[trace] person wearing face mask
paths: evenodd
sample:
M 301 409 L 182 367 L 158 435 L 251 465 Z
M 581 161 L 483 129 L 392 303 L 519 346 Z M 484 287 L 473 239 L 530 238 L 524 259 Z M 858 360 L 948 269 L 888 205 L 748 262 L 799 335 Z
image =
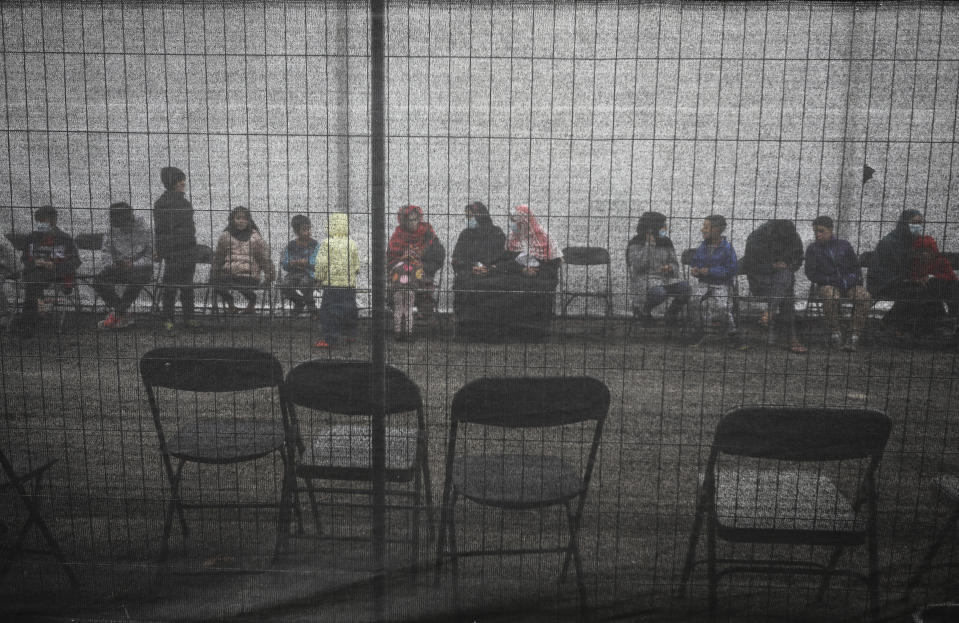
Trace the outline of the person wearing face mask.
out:
M 874 300 L 894 300 L 893 307 L 887 312 L 882 321 L 885 327 L 901 336 L 912 332 L 916 337 L 923 326 L 916 320 L 924 315 L 923 308 L 931 302 L 940 304 L 944 301 L 949 302 L 950 316 L 954 317 L 959 309 L 959 305 L 938 289 L 943 280 L 933 279 L 924 279 L 922 275 L 917 276 L 910 273 L 914 258 L 916 241 L 924 235 L 925 223 L 921 211 L 906 208 L 900 215 L 895 228 L 880 240 L 875 250 L 874 256 L 867 272 L 866 286 Z
M 651 311 L 672 297 L 672 301 L 665 312 L 666 323 L 677 323 L 681 310 L 689 301 L 691 290 L 688 282 L 680 279 L 679 265 L 673 244 L 668 236 L 667 217 L 663 214 L 651 211 L 641 215 L 636 230 L 637 234 L 629 241 L 626 252 L 626 258 L 630 282 L 630 300 L 634 315 L 645 326 L 650 326 L 653 322 Z
M 72 237 L 57 227 L 57 210 L 51 206 L 44 206 L 35 211 L 35 230 L 31 233 L 23 252 L 23 268 L 22 278 L 25 288 L 23 310 L 19 328 L 22 337 L 29 337 L 35 334 L 39 311 L 39 299 L 44 289 L 56 283 L 65 291 L 73 291 L 76 271 L 80 265 L 79 253 Z
M 506 237 L 503 231 L 492 222 L 488 209 L 482 202 L 474 201 L 465 207 L 466 227 L 459 235 L 453 249 L 451 257 L 451 266 L 454 272 L 453 283 L 453 304 L 458 332 L 468 332 L 475 325 L 481 324 L 484 314 L 483 310 L 487 299 L 487 291 L 491 289 L 493 273 L 505 254 Z

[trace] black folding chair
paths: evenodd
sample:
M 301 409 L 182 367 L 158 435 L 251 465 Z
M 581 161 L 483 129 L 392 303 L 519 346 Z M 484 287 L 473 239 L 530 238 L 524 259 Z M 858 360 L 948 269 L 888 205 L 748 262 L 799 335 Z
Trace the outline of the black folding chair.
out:
M 437 550 L 437 565 L 450 558 L 455 583 L 458 575 L 458 560 L 460 556 L 548 553 L 566 553 L 560 579 L 565 578 L 571 558 L 574 563 L 581 610 L 586 609 L 586 591 L 577 536 L 610 399 L 609 391 L 603 383 L 590 377 L 547 377 L 543 378 L 482 378 L 469 383 L 458 391 L 452 400 L 443 501 Z M 565 508 L 568 525 L 568 543 L 560 547 L 458 551 L 455 524 L 455 506 L 460 497 L 481 505 L 507 510 L 527 510 L 560 507 Z M 583 429 L 572 432 L 568 429 L 592 426 L 592 436 Z M 515 447 L 522 447 L 524 451 L 517 454 Z M 448 537 L 450 550 L 445 549 Z
M 42 493 L 42 482 L 44 474 L 58 461 L 55 459 L 45 460 L 33 465 L 15 465 L 1 449 L 0 452 L 0 491 L 14 490 L 23 503 L 27 512 L 26 520 L 17 533 L 13 546 L 4 553 L 4 559 L 0 565 L 0 582 L 12 568 L 13 560 L 25 553 L 51 554 L 59 562 L 74 588 L 78 587 L 78 579 L 68 563 L 56 539 L 43 519 L 38 503 Z M 46 549 L 28 549 L 23 546 L 31 529 L 35 527 L 46 543 Z
M 953 505 L 945 523 L 930 545 L 917 569 L 908 580 L 905 592 L 905 598 L 908 599 L 914 589 L 918 587 L 925 574 L 932 568 L 932 564 L 937 553 L 942 546 L 953 533 L 959 518 L 959 477 L 949 474 L 944 474 L 937 477 L 933 483 L 938 492 Z
M 171 486 L 171 498 L 166 512 L 160 561 L 167 558 L 174 511 L 178 514 L 183 536 L 190 536 L 183 510 L 190 508 L 212 507 L 221 508 L 274 507 L 277 503 L 185 503 L 180 492 L 183 466 L 188 462 L 219 465 L 249 462 L 278 452 L 283 462 L 283 482 L 279 504 L 278 525 L 274 557 L 285 547 L 289 534 L 291 496 L 294 485 L 293 474 L 292 433 L 282 397 L 283 370 L 278 360 L 271 354 L 252 348 L 217 348 L 169 347 L 150 350 L 140 359 L 140 373 L 146 391 L 158 437 L 163 464 Z M 236 413 L 236 401 L 232 412 L 221 418 L 202 418 L 197 412 L 202 409 L 197 399 L 184 400 L 179 394 L 183 392 L 201 393 L 248 392 L 263 388 L 274 388 L 279 391 L 281 421 L 277 421 L 274 408 L 270 408 L 266 418 L 255 409 L 249 416 Z M 173 390 L 171 398 L 177 419 L 175 432 L 168 433 L 162 421 L 158 388 Z
M 295 466 L 295 477 L 305 480 L 317 532 L 321 531 L 316 492 L 370 495 L 371 487 L 314 487 L 313 480 L 344 481 L 373 483 L 371 419 L 377 410 L 371 399 L 373 378 L 371 363 L 365 361 L 315 360 L 295 366 L 287 376 L 284 388 L 290 419 L 295 431 L 299 456 Z M 391 366 L 386 367 L 385 411 L 392 421 L 400 414 L 415 414 L 415 426 L 386 426 L 386 483 L 412 483 L 412 491 L 389 487 L 386 495 L 410 498 L 411 504 L 391 504 L 388 508 L 413 510 L 412 558 L 415 565 L 419 548 L 419 514 L 423 506 L 421 496 L 425 496 L 430 543 L 433 535 L 433 511 L 425 413 L 420 390 L 403 372 Z M 326 422 L 318 426 L 312 411 L 351 417 L 348 423 Z M 301 427 L 296 407 L 310 410 L 311 416 L 305 427 Z M 299 530 L 303 532 L 297 492 L 293 495 Z
M 710 613 L 716 615 L 718 581 L 724 575 L 735 573 L 794 573 L 822 575 L 818 598 L 823 598 L 832 574 L 841 574 L 862 579 L 868 587 L 870 612 L 874 620 L 878 615 L 878 550 L 876 532 L 877 493 L 875 476 L 890 430 L 890 419 L 881 412 L 864 409 L 769 407 L 743 407 L 728 412 L 718 423 L 701 488 L 679 592 L 682 598 L 696 562 L 695 555 L 702 526 L 706 522 Z M 826 565 L 810 561 L 796 561 L 787 556 L 767 559 L 747 558 L 717 558 L 716 538 L 735 543 L 817 546 L 835 548 Z M 855 568 L 837 571 L 837 564 L 844 548 L 865 545 L 868 550 L 868 572 L 864 575 Z M 854 480 L 858 482 L 851 500 L 839 487 Z M 719 563 L 729 565 L 721 571 L 716 568 Z
M 562 310 L 563 319 L 566 320 L 569 305 L 578 298 L 590 299 L 597 298 L 604 302 L 604 315 L 607 319 L 612 316 L 611 259 L 607 249 L 600 247 L 566 247 L 563 251 L 563 265 L 564 286 Z M 586 280 L 581 290 L 570 289 L 570 266 L 582 266 L 587 268 Z M 589 275 L 588 270 L 590 266 L 604 266 L 604 280 L 600 288 L 590 290 Z

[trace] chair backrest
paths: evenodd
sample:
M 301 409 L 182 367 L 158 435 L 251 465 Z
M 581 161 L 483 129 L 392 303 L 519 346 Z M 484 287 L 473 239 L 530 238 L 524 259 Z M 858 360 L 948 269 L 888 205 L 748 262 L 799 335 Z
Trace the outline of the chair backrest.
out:
M 520 428 L 558 426 L 591 420 L 602 422 L 606 417 L 610 401 L 610 393 L 605 384 L 591 377 L 483 378 L 472 381 L 456 392 L 451 405 L 451 418 L 454 422 L 462 422 L 509 428 Z
M 163 347 L 149 351 L 140 359 L 140 371 L 142 380 L 147 388 L 158 387 L 197 392 L 230 392 L 282 386 L 283 378 L 282 364 L 272 354 L 253 348 L 219 347 Z
M 611 261 L 609 252 L 605 248 L 599 247 L 580 247 L 573 246 L 562 249 L 564 263 L 568 265 L 609 265 Z
M 10 242 L 14 249 L 22 253 L 27 247 L 30 234 L 28 233 L 23 233 L 11 232 L 6 234 L 6 237 Z
M 104 233 L 82 233 L 77 235 L 74 240 L 76 245 L 79 250 L 94 251 L 98 251 L 102 248 L 104 236 Z
M 365 361 L 334 360 L 315 360 L 299 364 L 289 372 L 284 383 L 284 396 L 290 403 L 310 409 L 345 415 L 372 415 L 377 410 L 372 400 L 373 371 L 371 362 Z M 420 410 L 423 405 L 419 387 L 401 371 L 387 364 L 386 371 L 386 414 L 403 413 Z
M 804 462 L 878 458 L 883 451 L 890 432 L 891 422 L 884 413 L 869 409 L 777 407 L 739 407 L 725 414 L 717 426 L 713 447 L 713 456 L 717 453 L 752 458 Z

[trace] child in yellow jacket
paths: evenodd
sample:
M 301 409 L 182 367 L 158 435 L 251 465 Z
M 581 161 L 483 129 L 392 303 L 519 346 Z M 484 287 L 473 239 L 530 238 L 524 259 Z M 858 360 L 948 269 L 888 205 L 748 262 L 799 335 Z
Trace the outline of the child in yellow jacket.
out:
M 320 348 L 332 348 L 341 334 L 345 334 L 349 342 L 355 339 L 355 320 L 358 313 L 356 299 L 356 287 L 360 264 L 357 244 L 349 236 L 349 219 L 347 214 L 336 213 L 330 214 L 327 225 L 328 237 L 323 240 L 317 253 L 314 278 L 316 285 L 322 288 L 322 301 L 319 313 L 324 338 L 317 341 L 314 346 Z

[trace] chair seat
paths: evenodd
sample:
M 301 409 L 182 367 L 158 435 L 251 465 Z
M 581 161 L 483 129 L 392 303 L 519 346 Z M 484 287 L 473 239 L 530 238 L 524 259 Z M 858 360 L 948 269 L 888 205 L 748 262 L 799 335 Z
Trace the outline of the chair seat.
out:
M 297 474 L 302 477 L 314 477 L 354 479 L 368 479 L 371 473 L 371 448 L 372 441 L 369 428 L 364 426 L 336 425 L 311 436 L 305 452 L 297 466 Z M 386 429 L 386 468 L 391 480 L 410 478 L 415 471 L 417 452 L 417 432 L 415 428 L 398 427 Z
M 513 507 L 538 507 L 561 503 L 579 495 L 583 489 L 583 477 L 560 457 L 505 454 L 501 455 L 473 455 L 455 458 L 452 465 L 452 481 L 460 494 L 474 501 L 492 506 Z
M 198 420 L 171 436 L 167 442 L 169 453 L 176 458 L 203 463 L 229 463 L 246 461 L 262 457 L 282 448 L 284 444 L 284 431 L 281 423 L 257 421 Z
M 719 469 L 717 473 L 716 493 L 717 532 L 724 540 L 774 543 L 859 544 L 865 541 L 865 523 L 829 478 L 814 473 L 792 470 L 783 471 L 742 469 L 736 470 Z

